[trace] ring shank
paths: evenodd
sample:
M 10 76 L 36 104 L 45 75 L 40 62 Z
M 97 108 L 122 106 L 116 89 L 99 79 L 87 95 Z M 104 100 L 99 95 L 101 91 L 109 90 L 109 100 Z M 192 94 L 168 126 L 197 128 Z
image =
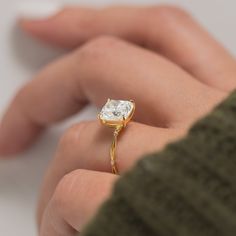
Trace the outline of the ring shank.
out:
M 120 133 L 123 128 L 123 126 L 117 126 L 114 131 L 112 145 L 111 143 L 110 152 L 110 159 L 111 163 L 112 173 L 118 175 L 119 173 L 116 160 L 116 153 L 118 137 Z

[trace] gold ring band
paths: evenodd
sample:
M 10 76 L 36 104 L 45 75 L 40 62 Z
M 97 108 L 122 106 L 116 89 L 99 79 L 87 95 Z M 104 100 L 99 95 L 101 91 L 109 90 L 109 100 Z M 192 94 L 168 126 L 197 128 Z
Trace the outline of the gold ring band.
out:
M 121 131 L 125 128 L 128 123 L 132 118 L 135 110 L 135 105 L 134 101 L 130 100 L 129 101 L 108 99 L 107 102 L 102 109 L 98 116 L 98 117 L 102 124 L 112 128 L 114 128 L 113 138 L 112 143 L 110 149 L 110 155 L 111 169 L 113 174 L 119 174 L 117 164 L 116 151 L 117 147 L 118 137 Z

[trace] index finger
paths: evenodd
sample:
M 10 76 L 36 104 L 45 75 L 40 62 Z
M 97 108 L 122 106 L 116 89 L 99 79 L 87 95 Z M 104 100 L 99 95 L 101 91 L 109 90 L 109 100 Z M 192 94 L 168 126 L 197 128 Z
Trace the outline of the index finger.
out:
M 25 19 L 21 21 L 21 26 L 28 32 L 44 41 L 57 45 L 65 47 L 74 47 L 83 43 L 90 39 L 104 34 L 107 35 L 117 36 L 160 53 L 183 68 L 195 77 L 204 83 L 224 91 L 232 91 L 236 86 L 236 82 L 235 78 L 236 72 L 236 62 L 232 55 L 184 10 L 174 6 L 161 6 L 139 7 L 110 7 L 98 10 L 90 8 L 74 7 L 65 8 L 50 18 L 45 20 L 33 21 Z

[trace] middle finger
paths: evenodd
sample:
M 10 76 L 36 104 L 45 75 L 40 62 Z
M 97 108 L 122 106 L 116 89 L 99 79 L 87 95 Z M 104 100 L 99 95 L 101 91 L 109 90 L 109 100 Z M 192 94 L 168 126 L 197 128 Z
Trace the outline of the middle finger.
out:
M 207 111 L 223 97 L 222 93 L 214 90 L 194 79 L 186 72 L 174 64 L 160 56 L 154 53 L 123 41 L 110 37 L 102 37 L 88 43 L 77 51 L 51 65 L 41 72 L 38 77 L 21 90 L 7 112 L 1 124 L 0 131 L 0 154 L 15 153 L 25 148 L 32 142 L 42 129 L 52 123 L 63 119 L 79 111 L 88 101 L 100 106 L 106 101 L 108 97 L 116 99 L 134 99 L 137 105 L 136 120 L 145 123 L 161 127 L 165 127 L 177 125 L 182 121 L 187 125 Z

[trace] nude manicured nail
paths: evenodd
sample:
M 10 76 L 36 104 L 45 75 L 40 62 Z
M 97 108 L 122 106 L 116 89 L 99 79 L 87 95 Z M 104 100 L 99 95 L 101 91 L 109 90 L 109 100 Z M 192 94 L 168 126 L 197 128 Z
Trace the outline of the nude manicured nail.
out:
M 62 10 L 62 5 L 56 2 L 52 1 L 48 1 L 38 0 L 38 2 L 25 2 L 20 4 L 19 6 L 18 13 L 21 18 L 29 20 L 44 20 L 49 18 L 55 15 Z

